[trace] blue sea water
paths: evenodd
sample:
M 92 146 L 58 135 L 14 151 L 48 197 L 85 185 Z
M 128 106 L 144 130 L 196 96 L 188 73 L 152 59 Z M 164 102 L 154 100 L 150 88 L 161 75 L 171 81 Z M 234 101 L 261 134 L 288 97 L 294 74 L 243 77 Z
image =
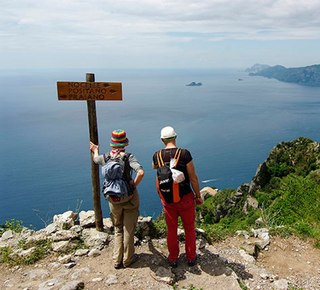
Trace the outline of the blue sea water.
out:
M 100 151 L 107 151 L 112 129 L 122 128 L 126 130 L 130 141 L 127 151 L 134 153 L 145 169 L 145 177 L 139 187 L 141 206 L 141 214 L 156 217 L 162 210 L 155 188 L 155 173 L 151 168 L 151 159 L 154 152 L 161 147 L 160 131 L 163 126 L 174 126 L 178 134 L 178 145 L 189 149 L 192 154 L 201 186 L 214 186 L 218 188 L 235 188 L 252 179 L 258 165 L 266 159 L 271 149 L 279 142 L 292 140 L 300 136 L 307 137 L 319 142 L 320 136 L 320 88 L 305 87 L 260 77 L 249 77 L 245 72 L 234 70 L 93 70 L 97 81 L 123 82 L 123 101 L 100 101 L 96 103 L 100 146 Z M 54 214 L 62 213 L 67 210 L 86 210 L 93 209 L 91 185 L 87 108 L 85 101 L 58 101 L 56 81 L 85 81 L 86 70 L 74 69 L 48 70 L 0 71 L 0 137 L 0 224 L 11 218 L 22 220 L 24 225 L 39 228 L 50 222 Z M 104 217 L 109 215 L 107 205 L 102 196 L 101 200 Z M 193 81 L 203 83 L 200 87 L 184 86 Z

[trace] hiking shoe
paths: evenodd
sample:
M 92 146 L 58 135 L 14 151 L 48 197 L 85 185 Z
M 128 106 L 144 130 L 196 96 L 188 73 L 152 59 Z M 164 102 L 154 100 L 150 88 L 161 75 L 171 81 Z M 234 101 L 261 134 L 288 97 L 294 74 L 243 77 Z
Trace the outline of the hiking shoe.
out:
M 192 260 L 188 260 L 188 262 L 187 262 L 189 267 L 191 267 L 195 266 L 197 262 L 197 258 L 196 258 Z
M 178 264 L 177 261 L 169 261 L 168 259 L 168 262 L 169 266 L 173 268 L 177 268 Z
M 136 262 L 138 260 L 139 256 L 137 254 L 133 254 L 133 255 L 130 261 L 127 265 L 124 265 L 124 268 L 126 268 L 130 266 Z
M 118 262 L 114 264 L 114 268 L 117 269 L 121 269 L 123 267 L 123 263 L 122 262 Z

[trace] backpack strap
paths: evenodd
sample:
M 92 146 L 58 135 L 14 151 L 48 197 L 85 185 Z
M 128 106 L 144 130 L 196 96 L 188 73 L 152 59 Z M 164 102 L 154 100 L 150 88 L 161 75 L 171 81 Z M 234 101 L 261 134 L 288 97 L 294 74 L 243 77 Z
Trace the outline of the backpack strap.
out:
M 125 180 L 129 182 L 131 179 L 131 169 L 129 161 L 129 156 L 132 154 L 128 153 L 125 153 L 121 158 L 124 162 L 124 172 L 123 176 Z
M 124 167 L 123 178 L 127 184 L 128 188 L 128 194 L 129 196 L 133 194 L 135 189 L 135 185 L 134 187 L 130 182 L 132 179 L 131 175 L 132 171 L 132 169 L 130 166 L 129 158 L 131 154 L 132 153 L 128 153 L 124 152 L 126 153 L 121 157 L 124 162 Z
M 125 151 L 125 154 L 120 156 L 121 159 L 126 162 L 127 161 L 129 160 L 129 155 L 130 157 L 131 153 L 126 153 Z M 110 152 L 107 152 L 109 153 L 103 155 L 105 163 L 107 163 L 107 160 L 108 162 L 111 158 Z
M 164 163 L 162 155 L 162 149 L 160 149 L 157 153 L 157 159 L 158 165 L 159 167 L 163 167 L 164 165 Z M 178 148 L 175 153 L 174 157 L 173 157 L 176 161 L 174 167 L 178 164 L 181 154 L 182 149 L 180 148 Z
M 161 148 L 157 153 L 157 159 L 158 165 L 159 167 L 163 167 L 164 165 L 164 163 L 161 152 L 162 152 Z
M 104 162 L 107 163 L 107 161 L 111 158 L 110 153 L 109 151 L 108 154 L 104 154 L 103 156 L 104 158 Z
M 180 148 L 178 148 L 175 154 L 174 159 L 176 159 L 175 167 L 178 163 L 181 155 L 182 149 Z

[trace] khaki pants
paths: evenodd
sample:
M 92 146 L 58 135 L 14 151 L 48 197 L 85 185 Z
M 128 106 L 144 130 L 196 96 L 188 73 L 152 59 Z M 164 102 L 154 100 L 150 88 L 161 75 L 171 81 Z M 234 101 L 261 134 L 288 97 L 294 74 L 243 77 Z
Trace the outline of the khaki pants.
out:
M 127 202 L 119 204 L 114 204 L 109 201 L 110 214 L 111 218 L 114 228 L 114 246 L 113 257 L 114 263 L 119 263 L 123 262 L 123 266 L 128 266 L 131 262 L 134 252 L 134 238 L 135 230 L 139 213 L 139 197 L 138 192 L 139 191 L 135 190 L 132 199 Z

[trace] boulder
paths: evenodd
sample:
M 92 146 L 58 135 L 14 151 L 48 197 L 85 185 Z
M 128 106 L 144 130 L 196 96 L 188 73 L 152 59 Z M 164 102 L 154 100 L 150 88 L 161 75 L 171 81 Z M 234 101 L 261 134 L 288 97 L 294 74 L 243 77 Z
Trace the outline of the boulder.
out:
M 70 229 L 74 224 L 75 226 L 75 221 L 77 220 L 78 214 L 73 212 L 74 211 L 68 211 L 62 214 L 54 215 L 53 219 L 53 223 L 60 229 Z
M 88 210 L 90 211 L 81 211 L 79 214 L 79 218 L 80 226 L 84 228 L 93 227 L 95 226 L 95 214 L 93 210 Z
M 95 229 L 91 228 L 89 229 L 84 229 L 82 233 L 82 237 L 86 245 L 90 248 L 95 248 L 101 250 L 106 244 L 107 246 L 109 234 L 104 232 L 100 232 Z
M 218 189 L 210 187 L 205 187 L 201 189 L 200 193 L 203 200 L 207 197 L 210 196 L 215 196 L 217 194 L 218 190 Z

